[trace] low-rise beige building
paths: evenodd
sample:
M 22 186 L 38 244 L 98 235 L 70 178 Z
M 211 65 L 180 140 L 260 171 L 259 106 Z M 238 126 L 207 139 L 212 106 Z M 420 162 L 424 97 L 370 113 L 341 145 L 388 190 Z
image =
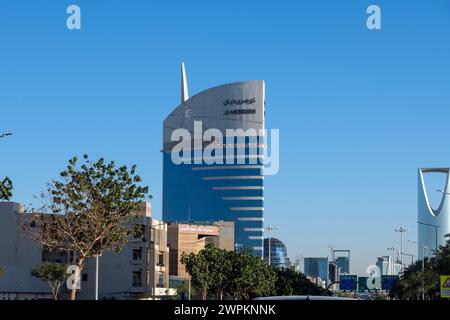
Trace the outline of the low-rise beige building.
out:
M 209 242 L 218 248 L 228 250 L 234 250 L 234 222 L 217 221 L 219 222 L 192 224 L 174 222 L 169 224 L 167 228 L 167 240 L 170 251 L 169 256 L 169 274 L 176 277 L 187 278 L 187 274 L 184 266 L 180 261 L 183 253 L 194 253 L 196 254 L 204 248 Z

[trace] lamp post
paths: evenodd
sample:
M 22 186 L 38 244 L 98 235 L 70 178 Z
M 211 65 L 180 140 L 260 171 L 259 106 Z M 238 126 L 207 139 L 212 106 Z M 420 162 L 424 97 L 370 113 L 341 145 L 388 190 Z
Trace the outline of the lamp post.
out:
M 95 284 L 95 300 L 98 300 L 99 286 L 99 258 L 101 255 L 102 254 L 98 254 L 94 256 L 96 261 Z
M 0 138 L 9 137 L 7 136 L 12 136 L 13 134 L 9 132 L 5 133 L 0 133 Z
M 269 249 L 268 257 L 269 261 L 269 265 L 271 265 L 271 245 L 272 231 L 278 229 L 278 227 L 270 225 L 268 226 L 265 227 L 265 228 L 268 232 L 269 236 L 268 240 L 269 246 L 268 251 Z
M 428 253 L 429 247 L 425 245 L 422 245 L 422 277 L 421 282 L 422 288 L 422 300 L 425 300 L 425 294 L 424 281 L 425 263 L 425 255 L 428 259 Z M 411 243 L 417 244 L 419 247 L 419 244 L 420 243 L 409 240 L 407 240 Z
M 400 234 L 400 269 L 400 273 L 404 272 L 403 271 L 403 233 L 407 232 L 410 230 L 407 228 L 401 227 L 397 229 L 395 229 L 395 232 L 399 232 Z
M 235 243 L 234 247 L 235 245 L 235 251 L 237 252 L 241 251 L 240 250 L 243 246 L 243 244 L 237 243 Z

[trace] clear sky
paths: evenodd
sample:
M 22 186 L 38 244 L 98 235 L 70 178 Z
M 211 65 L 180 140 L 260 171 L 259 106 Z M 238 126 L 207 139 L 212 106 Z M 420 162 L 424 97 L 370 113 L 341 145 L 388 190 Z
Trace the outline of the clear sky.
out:
M 286 243 L 289 256 L 327 256 L 329 243 L 352 251 L 352 271 L 361 274 L 378 256 L 388 254 L 387 247 L 399 246 L 399 236 L 393 229 L 402 225 L 412 230 L 405 238 L 416 240 L 417 168 L 423 166 L 450 166 L 449 126 L 450 112 L 450 2 L 446 0 L 402 1 L 360 0 L 260 1 L 225 0 L 219 1 L 154 1 L 72 0 L 46 1 L 0 0 L 0 131 L 13 131 L 15 136 L 0 140 L 0 176 L 9 175 L 15 182 L 14 201 L 27 203 L 64 167 L 70 157 L 87 153 L 92 157 L 103 157 L 127 164 L 137 163 L 139 172 L 152 191 L 155 217 L 161 217 L 162 147 L 162 121 L 180 101 L 180 62 L 186 62 L 190 95 L 222 83 L 260 78 L 266 81 L 267 107 L 267 128 L 280 128 L 281 144 L 280 173 L 265 180 L 265 223 L 280 226 L 274 235 Z M 366 27 L 366 10 L 369 4 L 378 4 L 382 11 L 382 30 L 369 31 Z M 66 7 L 72 4 L 81 6 L 82 30 L 66 29 Z M 415 253 L 417 249 L 409 243 L 404 251 Z

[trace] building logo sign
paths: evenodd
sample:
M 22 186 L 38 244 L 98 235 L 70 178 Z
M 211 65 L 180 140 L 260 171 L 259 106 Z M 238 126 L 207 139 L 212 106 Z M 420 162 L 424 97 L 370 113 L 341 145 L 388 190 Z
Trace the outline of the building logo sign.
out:
M 193 233 L 207 235 L 219 235 L 219 232 L 218 227 L 212 226 L 208 226 L 190 225 L 180 225 L 180 232 L 185 233 Z
M 232 110 L 226 110 L 224 111 L 224 115 L 237 115 L 250 114 L 254 114 L 256 113 L 256 109 L 234 109 Z
M 246 105 L 250 105 L 255 103 L 256 102 L 256 98 L 253 98 L 249 99 L 235 99 L 231 100 L 229 99 L 223 102 L 223 105 L 226 106 Z

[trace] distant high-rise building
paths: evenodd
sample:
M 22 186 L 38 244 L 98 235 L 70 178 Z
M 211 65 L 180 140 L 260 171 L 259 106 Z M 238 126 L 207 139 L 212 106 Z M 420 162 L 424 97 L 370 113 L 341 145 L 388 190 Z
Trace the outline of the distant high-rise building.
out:
M 401 265 L 395 261 L 395 258 L 391 256 L 381 256 L 383 257 L 378 257 L 377 260 L 376 264 L 379 268 L 381 273 L 381 276 L 390 275 L 399 275 L 400 273 Z
M 304 260 L 304 273 L 308 278 L 312 278 L 315 279 L 320 278 L 326 284 L 328 283 L 329 269 L 328 257 L 305 257 Z
M 227 84 L 212 88 L 190 97 L 187 92 L 186 77 L 183 64 L 182 73 L 182 95 L 181 104 L 172 111 L 164 121 L 163 140 L 163 220 L 169 222 L 175 221 L 187 223 L 199 221 L 235 221 L 235 241 L 237 247 L 251 250 L 256 255 L 263 256 L 263 241 L 264 181 L 261 151 L 265 148 L 264 140 L 260 133 L 264 129 L 265 113 L 265 81 L 246 81 Z M 173 160 L 173 154 L 180 154 L 177 149 L 181 139 L 193 148 L 186 154 L 182 153 L 179 164 Z M 188 133 L 189 137 L 180 137 L 178 128 Z M 215 136 L 219 132 L 225 141 L 217 141 Z M 248 132 L 256 133 L 256 140 L 250 139 Z M 220 152 L 213 151 L 217 145 Z M 235 136 L 230 139 L 230 131 Z M 186 157 L 190 161 L 181 161 Z M 258 154 L 254 155 L 256 149 Z
M 295 271 L 299 272 L 304 273 L 304 257 L 302 256 L 300 256 L 295 259 L 293 267 Z
M 287 269 L 289 265 L 289 259 L 288 261 L 286 246 L 278 239 L 274 238 L 270 238 L 270 264 L 277 268 L 283 268 Z M 269 263 L 269 240 L 267 237 L 264 241 L 264 259 Z
M 339 281 L 341 272 L 341 269 L 337 262 L 333 261 L 329 261 L 329 281 L 330 283 Z M 335 289 L 338 287 L 336 283 L 334 290 Z
M 450 197 L 448 196 L 450 192 L 450 174 L 449 176 L 450 168 L 420 168 L 418 174 L 418 257 L 423 258 L 424 246 L 428 247 L 430 253 L 441 245 L 444 245 L 446 241 L 445 236 L 450 233 Z M 445 185 L 442 190 L 427 190 L 425 183 L 425 175 L 430 173 L 439 173 L 445 175 Z M 442 197 L 438 207 L 437 208 L 433 208 L 430 202 L 430 194 L 427 192 L 438 192 L 442 193 Z
M 350 274 L 350 261 L 348 256 L 341 256 L 336 258 L 336 262 L 339 267 L 342 274 Z

